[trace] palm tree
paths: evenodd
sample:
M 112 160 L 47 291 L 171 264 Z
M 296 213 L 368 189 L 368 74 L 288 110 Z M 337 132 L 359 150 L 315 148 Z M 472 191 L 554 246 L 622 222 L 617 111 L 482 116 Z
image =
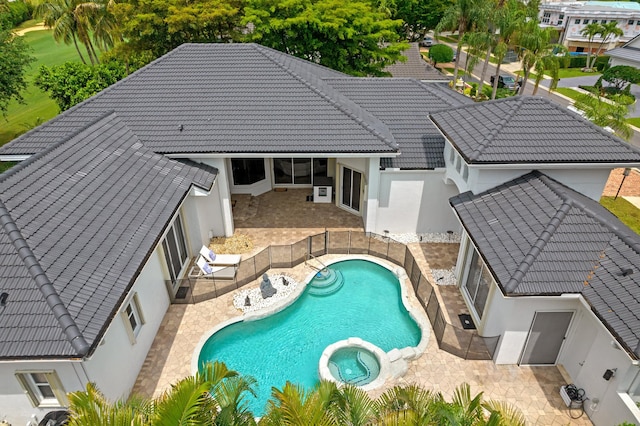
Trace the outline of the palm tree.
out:
M 148 424 L 151 407 L 151 402 L 142 398 L 134 397 L 125 402 L 119 401 L 114 404 L 108 401 L 92 382 L 86 385 L 86 391 L 73 392 L 68 395 L 70 404 L 69 410 L 70 414 L 69 420 L 67 424 L 70 426 L 78 426 L 93 425 L 97 426 L 120 425 L 142 426 Z
M 439 405 L 446 404 L 440 393 L 433 393 L 420 387 L 420 386 L 414 384 L 402 387 L 397 386 L 390 389 L 380 396 L 376 402 L 378 417 L 382 424 L 412 424 L 439 424 L 437 414 Z
M 562 45 L 551 43 L 554 29 L 549 27 L 541 28 L 536 20 L 532 19 L 524 23 L 517 37 L 517 44 L 519 48 L 519 56 L 522 61 L 523 71 L 523 79 L 520 89 L 519 94 L 523 94 L 532 69 L 536 71 L 536 80 L 533 94 L 535 94 L 545 71 L 551 71 L 552 83 L 551 88 L 555 88 L 557 84 L 561 57 L 557 56 L 557 53 L 567 51 Z
M 516 32 L 523 24 L 525 20 L 524 6 L 520 0 L 508 0 L 503 3 L 501 1 L 502 6 L 497 7 L 493 16 L 497 30 L 494 52 L 497 61 L 496 70 L 494 77 L 494 82 L 492 90 L 491 99 L 495 99 L 497 92 L 498 83 L 502 62 L 509 49 L 514 47 L 513 37 Z
M 345 385 L 334 392 L 332 398 L 332 403 L 329 408 L 337 424 L 351 426 L 364 426 L 373 424 L 376 418 L 376 405 L 366 392 L 361 389 L 351 385 Z
M 605 43 L 609 40 L 610 37 L 615 36 L 619 37 L 623 35 L 623 30 L 617 26 L 618 22 L 614 20 L 604 24 L 600 24 L 600 29 L 599 33 L 602 39 L 594 57 L 593 62 L 595 62 L 595 60 L 601 53 Z M 594 64 L 593 63 L 588 67 L 592 68 Z
M 67 44 L 73 43 L 83 63 L 87 63 L 80 50 L 78 43 L 84 44 L 87 54 L 92 65 L 98 62 L 98 57 L 93 44 L 91 34 L 99 48 L 106 49 L 112 46 L 116 32 L 116 22 L 109 9 L 107 0 L 88 1 L 78 0 L 49 0 L 37 5 L 35 15 L 43 20 L 46 27 L 53 28 L 53 35 L 55 40 Z
M 592 48 L 591 46 L 595 37 L 601 32 L 601 25 L 596 23 L 590 23 L 585 26 L 580 32 L 583 36 L 587 37 L 588 41 L 588 47 L 587 56 L 586 69 L 591 69 L 591 64 Z
M 626 120 L 626 116 L 628 112 L 627 107 L 599 96 L 593 96 L 590 94 L 584 94 L 579 96 L 574 104 L 575 108 L 583 111 L 586 117 L 597 125 L 603 127 L 608 127 L 614 130 L 616 134 L 626 140 L 630 138 L 633 132 Z
M 273 399 L 268 401 L 267 412 L 260 420 L 259 425 L 276 426 L 305 426 L 309 425 L 322 426 L 331 426 L 339 424 L 328 409 L 337 389 L 336 385 L 331 382 L 323 381 L 307 392 L 302 386 L 295 385 L 287 381 L 283 389 L 272 388 Z
M 457 30 L 459 38 L 456 51 L 456 61 L 454 67 L 454 75 L 453 77 L 454 83 L 457 79 L 458 71 L 461 54 L 464 33 L 470 29 L 475 21 L 478 9 L 478 0 L 458 0 L 446 10 L 442 18 L 436 27 L 436 34 L 446 30 Z
M 154 400 L 148 400 L 134 396 L 125 402 L 111 403 L 98 391 L 94 384 L 88 383 L 86 391 L 69 393 L 70 407 L 69 426 L 110 426 L 115 425 L 148 426 L 205 425 L 251 426 L 256 424 L 253 415 L 247 408 L 243 398 L 246 393 L 255 394 L 253 387 L 255 383 L 253 379 L 239 376 L 237 372 L 228 369 L 224 363 L 207 363 L 198 374 L 183 379 L 172 385 L 170 389 Z

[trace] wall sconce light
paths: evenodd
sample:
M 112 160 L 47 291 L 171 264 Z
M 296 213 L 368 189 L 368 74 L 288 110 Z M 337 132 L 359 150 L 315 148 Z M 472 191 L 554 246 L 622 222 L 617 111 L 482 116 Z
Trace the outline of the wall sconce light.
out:
M 608 381 L 613 377 L 614 377 L 617 370 L 617 368 L 613 368 L 615 369 L 607 369 L 604 374 L 603 377 L 606 381 Z

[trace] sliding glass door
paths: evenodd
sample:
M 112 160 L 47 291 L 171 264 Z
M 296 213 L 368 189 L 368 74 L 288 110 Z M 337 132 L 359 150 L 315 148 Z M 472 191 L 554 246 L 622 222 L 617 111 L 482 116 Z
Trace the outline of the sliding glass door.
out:
M 342 186 L 341 205 L 355 211 L 360 211 L 361 197 L 362 177 L 361 173 L 352 169 L 342 166 Z

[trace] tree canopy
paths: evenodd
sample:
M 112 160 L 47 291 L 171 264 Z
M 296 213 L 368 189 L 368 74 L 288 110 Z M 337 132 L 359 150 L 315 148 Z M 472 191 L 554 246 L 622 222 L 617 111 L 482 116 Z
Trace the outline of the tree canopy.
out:
M 61 65 L 49 67 L 41 66 L 34 83 L 49 95 L 58 105 L 61 111 L 65 110 L 78 103 L 90 97 L 123 78 L 126 74 L 125 66 L 118 62 L 111 62 L 94 66 L 75 62 L 67 62 Z
M 304 0 L 293 2 L 286 0 L 247 0 L 243 22 L 253 30 L 247 35 L 249 40 L 328 67 L 339 71 L 358 76 L 374 76 L 389 75 L 382 70 L 402 57 L 401 51 L 409 47 L 407 43 L 399 42 L 398 31 L 403 21 L 388 19 L 386 13 L 375 8 L 370 2 L 359 0 Z
M 443 44 L 435 44 L 429 49 L 428 56 L 436 66 L 439 63 L 451 62 L 453 59 L 453 55 L 454 53 L 452 48 L 447 45 Z
M 632 66 L 618 65 L 610 68 L 603 72 L 602 79 L 614 85 L 618 90 L 622 90 L 625 85 L 640 83 L 640 70 Z
M 392 18 L 403 20 L 402 35 L 410 41 L 418 41 L 422 39 L 428 31 L 435 29 L 438 24 L 444 15 L 445 11 L 453 4 L 453 0 L 395 0 L 395 8 L 391 13 Z
M 6 115 L 8 104 L 11 99 L 22 101 L 21 91 L 25 89 L 27 85 L 25 78 L 25 70 L 34 59 L 29 54 L 30 50 L 29 46 L 25 43 L 22 37 L 15 36 L 8 27 L 8 20 L 7 15 L 0 16 L 0 111 L 4 117 Z M 0 4 L 0 14 L 2 11 L 6 3 Z

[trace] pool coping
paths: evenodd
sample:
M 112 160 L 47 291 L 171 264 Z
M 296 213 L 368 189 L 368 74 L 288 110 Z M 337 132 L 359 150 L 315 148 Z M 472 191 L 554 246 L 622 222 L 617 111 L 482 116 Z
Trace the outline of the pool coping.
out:
M 406 368 L 402 368 L 406 361 L 417 358 L 426 351 L 430 336 L 430 324 L 424 311 L 410 302 L 410 297 L 408 287 L 412 289 L 411 283 L 404 268 L 380 258 L 370 255 L 352 255 L 346 254 L 334 259 L 328 260 L 321 257 L 315 258 L 321 265 L 326 266 L 346 260 L 366 260 L 388 269 L 394 274 L 400 283 L 401 297 L 403 305 L 411 317 L 417 324 L 421 331 L 421 339 L 417 346 L 410 346 L 402 348 L 395 348 L 386 353 L 391 361 L 396 363 L 397 368 L 390 377 L 399 377 L 406 373 Z M 309 273 L 306 277 L 287 298 L 279 299 L 276 303 L 261 310 L 244 313 L 218 324 L 202 335 L 192 354 L 191 365 L 191 373 L 195 375 L 198 371 L 198 359 L 204 345 L 213 334 L 232 324 L 243 321 L 255 321 L 280 312 L 295 302 L 300 296 L 317 272 L 317 270 Z

